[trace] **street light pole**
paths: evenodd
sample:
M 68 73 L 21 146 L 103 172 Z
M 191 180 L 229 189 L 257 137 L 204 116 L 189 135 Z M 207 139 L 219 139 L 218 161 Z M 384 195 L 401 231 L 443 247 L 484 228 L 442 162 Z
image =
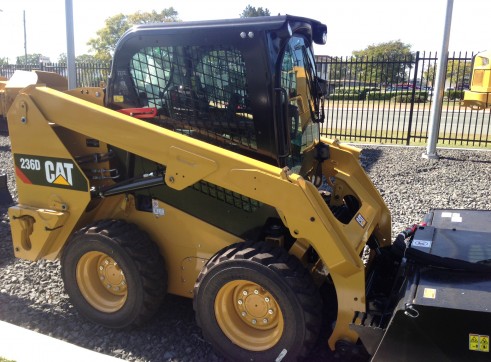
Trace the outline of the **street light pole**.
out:
M 67 39 L 67 62 L 68 88 L 72 89 L 76 88 L 76 76 L 75 57 L 74 34 L 73 11 L 73 5 L 72 0 L 65 0 L 66 29 Z
M 27 45 L 26 28 L 26 23 L 25 10 L 23 10 L 23 18 L 24 36 L 24 41 L 25 59 L 25 64 L 27 70 L 28 57 L 27 54 Z
M 434 98 L 430 112 L 430 116 L 429 133 L 426 152 L 422 156 L 423 158 L 430 159 L 438 159 L 439 157 L 437 153 L 436 146 L 438 139 L 441 116 L 441 110 L 443 101 L 445 82 L 445 76 L 447 68 L 448 56 L 448 51 L 450 35 L 452 15 L 453 5 L 453 0 L 447 0 L 445 23 L 441 52 L 438 61 L 437 67 L 436 82 L 434 90 Z

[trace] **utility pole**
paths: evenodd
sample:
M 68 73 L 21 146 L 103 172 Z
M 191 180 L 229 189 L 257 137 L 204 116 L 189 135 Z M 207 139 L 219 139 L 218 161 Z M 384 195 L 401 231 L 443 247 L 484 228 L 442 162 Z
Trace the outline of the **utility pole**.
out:
M 24 36 L 24 43 L 25 57 L 25 61 L 26 71 L 27 69 L 28 58 L 27 53 L 27 44 L 26 27 L 26 21 L 25 10 L 23 10 L 23 18 Z
M 443 101 L 444 90 L 448 58 L 448 52 L 453 6 L 453 0 L 447 0 L 444 34 L 442 44 L 441 50 L 437 65 L 436 84 L 435 83 L 434 95 L 436 98 L 432 104 L 430 111 L 430 116 L 429 133 L 426 152 L 422 156 L 423 158 L 432 159 L 438 159 L 439 157 L 436 151 L 436 144 L 438 139 L 441 117 L 441 112 Z
M 65 0 L 66 25 L 67 43 L 67 56 L 68 88 L 72 89 L 76 88 L 76 79 L 75 56 L 74 35 L 73 12 L 73 5 L 72 0 Z

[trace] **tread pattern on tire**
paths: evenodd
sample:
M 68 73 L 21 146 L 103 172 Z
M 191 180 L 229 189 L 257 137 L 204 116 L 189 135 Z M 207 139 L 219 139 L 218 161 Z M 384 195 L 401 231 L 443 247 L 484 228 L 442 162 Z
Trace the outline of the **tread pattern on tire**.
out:
M 157 246 L 150 238 L 147 233 L 139 229 L 137 225 L 129 223 L 123 220 L 107 219 L 109 220 L 101 220 L 86 226 L 76 232 L 72 237 L 74 239 L 83 234 L 88 235 L 98 234 L 113 240 L 121 246 L 130 256 L 136 265 L 140 275 L 139 276 L 142 281 L 144 291 L 143 296 L 143 303 L 144 307 L 137 318 L 129 325 L 124 328 L 130 328 L 139 326 L 152 317 L 160 306 L 165 296 L 167 289 L 167 275 L 163 259 Z
M 248 241 L 234 244 L 223 249 L 213 256 L 203 268 L 199 275 L 194 287 L 194 301 L 193 305 L 195 312 L 197 311 L 196 298 L 202 280 L 211 269 L 220 263 L 230 260 L 249 260 L 260 264 L 269 268 L 282 277 L 297 296 L 304 312 L 306 324 L 306 336 L 304 342 L 303 348 L 298 357 L 302 358 L 307 356 L 316 342 L 320 331 L 322 319 L 322 301 L 319 292 L 306 268 L 301 263 L 298 259 L 273 243 L 262 241 Z M 197 325 L 203 329 L 197 313 L 196 315 Z

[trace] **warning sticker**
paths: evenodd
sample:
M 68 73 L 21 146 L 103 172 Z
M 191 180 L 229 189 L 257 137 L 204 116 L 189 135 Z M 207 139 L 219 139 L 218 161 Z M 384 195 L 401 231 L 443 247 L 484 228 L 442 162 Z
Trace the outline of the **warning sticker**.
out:
M 165 210 L 159 206 L 159 201 L 156 199 L 152 199 L 152 211 L 153 213 L 156 217 L 165 216 Z
M 423 297 L 423 298 L 434 299 L 436 298 L 436 289 L 430 288 L 424 288 Z
M 364 228 L 366 226 L 367 222 L 364 217 L 360 214 L 358 214 L 355 219 L 362 228 Z
M 478 351 L 479 351 L 479 335 L 473 334 L 469 334 L 469 350 Z
M 432 244 L 432 241 L 430 240 L 426 240 L 414 239 L 411 244 L 414 247 L 431 248 Z
M 489 336 L 487 335 L 469 334 L 469 350 L 476 351 L 485 352 L 489 352 Z
M 458 223 L 462 222 L 462 218 L 460 214 L 458 213 L 454 213 L 451 218 L 451 222 L 460 222 Z
M 442 212 L 441 217 L 444 218 L 449 218 L 452 220 L 450 221 L 456 223 L 460 223 L 463 221 L 461 216 L 460 213 Z
M 483 352 L 489 352 L 489 336 L 481 336 L 483 335 L 479 336 L 479 350 Z
M 124 101 L 124 96 L 122 95 L 114 95 L 113 98 L 113 102 L 118 103 L 123 103 Z

